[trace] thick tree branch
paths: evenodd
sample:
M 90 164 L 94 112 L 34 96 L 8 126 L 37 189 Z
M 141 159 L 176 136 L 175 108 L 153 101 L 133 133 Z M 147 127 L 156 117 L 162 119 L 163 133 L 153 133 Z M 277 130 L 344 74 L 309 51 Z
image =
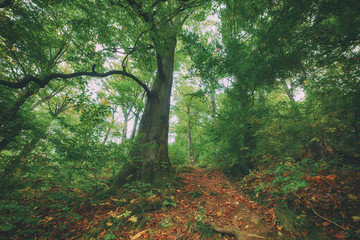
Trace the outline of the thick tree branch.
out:
M 63 86 L 59 87 L 56 89 L 49 95 L 43 98 L 39 101 L 33 105 L 32 106 L 33 109 L 35 109 L 35 108 L 43 103 L 48 101 L 55 96 L 60 92 L 62 92 L 67 86 L 67 84 L 66 84 Z
M 68 79 L 76 77 L 85 76 L 104 78 L 113 75 L 122 75 L 128 77 L 132 79 L 136 82 L 144 89 L 148 96 L 150 95 L 150 91 L 146 84 L 145 84 L 139 79 L 133 75 L 125 71 L 113 70 L 103 73 L 98 73 L 94 71 L 90 72 L 78 72 L 67 74 L 57 73 L 51 74 L 47 76 L 42 79 L 37 78 L 33 76 L 27 76 L 23 77 L 20 81 L 16 82 L 12 82 L 1 80 L 0 81 L 0 85 L 4 85 L 12 88 L 16 88 L 17 89 L 22 88 L 29 84 L 30 82 L 34 82 L 38 84 L 41 88 L 45 87 L 51 80 L 56 79 Z
M 139 42 L 142 35 L 153 30 L 154 29 L 154 25 L 152 28 L 141 32 L 138 36 L 134 44 L 132 49 L 127 53 L 122 61 L 122 66 L 124 70 L 126 69 L 126 65 L 125 63 L 128 57 L 137 50 L 136 47 L 136 46 Z
M 144 34 L 152 31 L 164 21 L 170 21 L 178 14 L 183 11 L 187 8 L 195 8 L 199 6 L 200 6 L 200 1 L 196 0 L 185 5 L 185 1 L 181 1 L 179 7 L 178 7 L 172 12 L 168 15 L 164 17 L 157 23 L 154 22 L 154 17 L 156 13 L 155 9 L 152 13 L 148 12 L 144 12 L 142 8 L 142 4 L 137 2 L 133 0 L 125 0 L 135 13 L 136 12 L 142 21 L 151 25 L 151 27 L 145 31 L 141 31 L 136 40 L 131 50 L 127 53 L 122 61 L 122 66 L 125 71 L 126 69 L 126 64 L 125 64 L 129 56 L 137 50 L 137 45 L 140 41 L 141 38 Z M 152 8 L 154 8 L 161 2 L 166 2 L 166 0 L 157 0 L 152 3 Z M 128 10 L 125 6 L 119 2 L 116 4 Z M 189 14 L 182 20 L 184 21 L 191 15 Z M 115 4 L 115 3 L 111 1 L 110 0 L 111 4 Z
M 151 6 L 151 8 L 155 8 L 156 7 L 158 3 L 163 2 L 165 1 L 162 0 L 157 0 L 153 2 Z
M 2 0 L 4 1 L 0 2 L 0 8 L 4 8 L 9 6 L 15 1 L 13 0 Z

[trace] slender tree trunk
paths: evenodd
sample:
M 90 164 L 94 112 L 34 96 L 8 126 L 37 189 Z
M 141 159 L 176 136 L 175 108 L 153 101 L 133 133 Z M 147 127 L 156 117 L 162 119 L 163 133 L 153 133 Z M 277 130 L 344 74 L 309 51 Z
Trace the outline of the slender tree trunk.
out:
M 135 115 L 134 123 L 131 134 L 130 139 L 134 139 L 136 134 L 137 127 L 139 119 L 139 114 L 138 116 L 139 112 L 137 115 Z
M 108 128 L 106 132 L 105 139 L 104 137 L 103 144 L 105 144 L 107 142 L 108 138 L 113 127 L 115 123 L 114 120 Z
M 216 109 L 215 93 L 215 90 L 212 90 L 209 95 L 210 95 L 211 112 L 211 114 L 213 118 L 214 119 L 215 119 Z
M 187 106 L 186 112 L 187 114 L 187 142 L 188 158 L 190 164 L 194 163 L 193 162 L 192 149 L 192 142 L 191 133 L 191 129 L 190 114 L 191 114 L 190 110 L 190 106 Z
M 285 90 L 288 97 L 291 102 L 295 102 L 295 101 L 292 89 L 289 88 L 285 80 L 281 80 L 281 82 L 283 85 Z
M 124 125 L 122 131 L 122 138 L 121 142 L 124 143 L 126 141 L 127 135 L 127 130 L 129 118 L 129 113 L 125 110 L 127 109 L 123 109 L 124 123 Z
M 8 110 L 4 112 L 0 118 L 0 135 L 3 139 L 0 142 L 0 152 L 10 143 L 14 141 L 21 131 L 24 124 L 23 122 L 19 123 L 16 122 L 16 116 L 18 112 L 25 102 L 33 95 L 37 93 L 40 88 L 38 86 L 32 85 L 34 86 L 29 87 L 25 92 Z
M 40 140 L 46 137 L 45 133 L 40 136 L 38 136 L 34 138 L 29 142 L 31 143 L 26 144 L 20 154 L 12 161 L 7 165 L 4 171 L 5 175 L 9 175 L 10 174 L 14 171 L 16 167 L 20 166 L 21 162 L 25 162 L 26 159 L 29 155 L 35 148 Z M 69 104 L 69 100 L 68 102 L 66 98 L 64 101 L 58 109 L 52 114 L 53 118 L 53 120 L 61 113 L 67 110 L 67 105 Z M 51 122 L 44 128 L 49 128 L 49 125 L 50 127 L 52 120 Z
M 135 117 L 134 124 L 132 130 L 130 139 L 134 139 L 136 134 L 136 132 L 138 125 L 139 120 L 141 111 L 142 111 L 142 109 L 138 109 L 136 113 L 134 113 Z M 142 94 L 141 101 L 143 101 L 145 96 L 145 94 Z

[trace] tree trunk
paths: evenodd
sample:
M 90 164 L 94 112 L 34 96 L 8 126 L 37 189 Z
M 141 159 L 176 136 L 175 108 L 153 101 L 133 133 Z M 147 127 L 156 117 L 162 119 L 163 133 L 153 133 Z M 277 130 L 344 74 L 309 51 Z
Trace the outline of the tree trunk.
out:
M 294 89 L 289 88 L 285 80 L 281 80 L 281 82 L 283 85 L 285 90 L 288 97 L 291 102 L 295 102 L 293 91 L 292 90 Z
M 215 90 L 211 90 L 210 95 L 209 93 L 210 97 L 211 111 L 211 115 L 213 119 L 214 120 L 215 120 L 216 110 L 215 92 Z
M 43 138 L 41 137 L 37 137 L 33 139 L 32 138 L 31 142 L 25 145 L 19 156 L 18 156 L 7 165 L 4 170 L 4 176 L 8 176 L 13 174 L 17 168 L 21 169 L 22 172 L 23 166 L 28 156 L 35 148 L 36 147 L 38 142 Z M 23 164 L 20 163 L 23 162 Z
M 134 139 L 136 134 L 137 127 L 139 119 L 139 115 L 138 114 L 140 114 L 139 112 L 137 115 L 135 115 L 134 125 L 133 126 L 131 134 L 130 139 Z
M 34 85 L 30 87 L 25 91 L 25 92 L 14 104 L 14 105 L 4 112 L 0 118 L 0 137 L 4 138 L 0 141 L 0 152 L 10 143 L 14 141 L 21 131 L 24 124 L 23 122 L 16 122 L 17 113 L 18 113 L 20 109 L 24 104 L 30 97 L 38 92 L 40 88 L 38 86 Z
M 139 119 L 140 119 L 140 115 L 142 111 L 142 107 L 141 109 L 137 109 L 136 114 L 134 111 L 135 118 L 134 123 L 131 134 L 130 139 L 132 139 L 132 141 L 135 137 L 138 125 Z M 143 102 L 144 101 L 145 93 L 143 93 L 141 97 L 141 101 Z
M 46 137 L 46 133 L 42 134 L 42 135 L 34 137 L 30 142 L 30 143 L 26 144 L 22 150 L 19 156 L 18 156 L 7 165 L 4 170 L 4 175 L 9 175 L 18 167 L 23 168 L 20 166 L 21 162 L 25 162 L 25 161 L 30 154 L 35 148 L 40 140 Z M 62 103 L 58 109 L 56 109 L 52 115 L 53 116 L 53 120 L 55 120 L 58 115 L 63 112 L 67 110 L 67 105 L 71 102 L 69 102 L 66 97 L 63 103 Z M 48 129 L 51 124 L 52 120 L 46 127 Z
M 113 127 L 115 123 L 115 122 L 114 120 L 108 128 L 106 132 L 105 139 L 104 137 L 103 144 L 105 144 L 107 142 L 108 138 Z
M 188 158 L 190 165 L 193 164 L 193 159 L 194 159 L 192 155 L 192 145 L 191 130 L 190 113 L 190 106 L 187 106 L 186 112 L 187 114 L 187 145 L 188 154 Z
M 124 119 L 124 123 L 122 131 L 122 138 L 121 143 L 125 143 L 125 142 L 127 138 L 127 130 L 129 118 L 129 114 L 125 108 L 122 109 Z
M 168 38 L 166 49 L 162 54 L 157 54 L 158 72 L 153 86 L 151 90 L 151 94 L 147 101 L 139 127 L 140 143 L 142 148 L 140 152 L 137 152 L 133 155 L 141 157 L 142 163 L 139 174 L 140 179 L 161 186 L 165 183 L 164 181 L 172 171 L 168 155 L 168 141 L 169 123 L 170 101 L 173 79 L 174 58 L 176 43 L 176 37 Z
M 120 187 L 127 181 L 141 181 L 150 183 L 159 188 L 165 188 L 168 177 L 174 173 L 170 163 L 168 155 L 168 139 L 169 123 L 170 101 L 173 78 L 174 59 L 176 43 L 176 35 L 171 28 L 169 31 L 170 34 L 161 39 L 161 46 L 157 46 L 157 75 L 146 103 L 139 127 L 139 140 L 130 153 L 131 158 L 131 162 L 125 164 L 116 176 L 112 185 L 108 192 L 111 193 L 115 188 Z

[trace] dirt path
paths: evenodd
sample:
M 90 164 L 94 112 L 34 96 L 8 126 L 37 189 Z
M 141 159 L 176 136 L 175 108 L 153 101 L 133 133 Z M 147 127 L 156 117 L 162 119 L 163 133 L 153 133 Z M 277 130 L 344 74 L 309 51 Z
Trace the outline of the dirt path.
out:
M 169 203 L 174 206 L 150 215 L 148 216 L 158 220 L 147 226 L 148 230 L 139 231 L 130 239 L 219 239 L 240 239 L 244 240 L 261 239 L 290 239 L 286 236 L 273 225 L 273 215 L 271 210 L 259 207 L 256 203 L 248 200 L 220 173 L 210 173 L 198 168 L 190 168 L 178 175 L 183 179 L 185 188 L 177 190 L 176 195 L 169 198 Z

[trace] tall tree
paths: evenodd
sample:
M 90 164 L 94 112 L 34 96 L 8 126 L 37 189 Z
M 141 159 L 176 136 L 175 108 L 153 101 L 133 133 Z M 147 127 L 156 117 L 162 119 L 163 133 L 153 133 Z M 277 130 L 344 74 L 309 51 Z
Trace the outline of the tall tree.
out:
M 18 19 L 10 17 L 19 9 L 27 11 L 33 14 L 28 16 L 24 12 L 24 21 L 36 13 L 50 25 L 42 25 L 40 19 L 35 17 L 31 18 L 39 27 L 52 26 L 51 30 L 55 39 L 66 39 L 58 43 L 68 43 L 69 49 L 64 48 L 64 44 L 59 44 L 58 50 L 59 54 L 54 54 L 43 46 L 51 46 L 50 42 L 46 44 L 37 44 L 40 50 L 54 59 L 51 63 L 49 68 L 39 63 L 34 64 L 41 70 L 41 75 L 38 70 L 20 72 L 15 79 L 11 77 L 11 66 L 7 74 L 0 79 L 0 84 L 16 89 L 34 85 L 36 89 L 46 87 L 51 80 L 58 79 L 69 79 L 82 76 L 97 77 L 105 77 L 115 74 L 123 75 L 130 78 L 139 84 L 146 92 L 147 100 L 144 112 L 139 126 L 139 145 L 143 148 L 134 150 L 131 154 L 136 163 L 124 166 L 117 176 L 112 189 L 124 183 L 128 178 L 138 179 L 160 185 L 164 185 L 164 179 L 172 172 L 168 156 L 167 143 L 168 137 L 170 99 L 172 86 L 177 36 L 183 24 L 195 11 L 199 7 L 208 1 L 199 0 L 185 1 L 138 1 L 130 0 L 89 2 L 77 1 L 65 1 L 61 3 L 34 1 L 24 3 L 15 3 L 10 5 L 9 12 L 6 16 L 10 25 Z M 128 63 L 132 64 L 146 62 L 152 71 L 156 70 L 156 76 L 150 88 L 126 68 Z M 99 70 L 105 70 L 104 60 L 108 57 L 117 57 L 119 52 L 123 53 L 122 64 L 122 70 L 112 70 L 102 73 L 98 73 Z M 4 48 L 11 52 L 6 56 L 19 56 L 12 49 L 13 40 L 19 41 L 20 36 L 15 37 L 7 36 L 8 32 L 2 32 L 9 44 L 3 43 Z M 73 73 L 59 72 L 58 64 L 60 57 L 73 68 Z M 19 70 L 24 65 L 30 67 L 38 57 L 36 55 L 33 62 L 20 58 L 17 62 Z M 27 30 L 32 28 L 28 24 L 24 24 L 21 33 L 25 34 Z M 27 51 L 33 52 L 29 41 L 25 41 Z M 85 70 L 89 68 L 89 61 L 93 65 L 91 71 Z M 66 49 L 66 55 L 62 54 L 62 49 Z M 12 62 L 5 59 L 4 64 Z M 95 50 L 100 45 L 103 49 Z M 36 34 L 33 39 L 38 39 Z
M 217 2 L 224 4 L 220 9 L 220 13 L 222 24 L 223 41 L 226 54 L 225 67 L 228 74 L 234 77 L 233 89 L 228 95 L 235 106 L 243 105 L 243 99 L 256 104 L 246 106 L 250 117 L 236 123 L 243 127 L 248 123 L 257 127 L 243 131 L 251 139 L 255 140 L 254 145 L 260 152 L 260 148 L 267 149 L 268 153 L 272 153 L 272 149 L 265 147 L 261 134 L 266 134 L 270 131 L 271 127 L 259 130 L 259 119 L 268 117 L 253 113 L 260 112 L 259 100 L 269 98 L 276 82 L 282 83 L 290 100 L 291 107 L 287 108 L 285 100 L 267 102 L 276 106 L 278 114 L 267 119 L 280 120 L 290 125 L 280 124 L 267 125 L 280 129 L 274 138 L 280 143 L 286 139 L 287 143 L 294 140 L 294 144 L 278 145 L 277 148 L 283 147 L 290 155 L 299 157 L 299 148 L 311 148 L 316 160 L 328 155 L 332 148 L 329 139 L 335 139 L 334 133 L 323 134 L 308 126 L 318 126 L 318 122 L 307 123 L 311 114 L 304 114 L 304 109 L 294 102 L 293 96 L 285 81 L 290 78 L 296 85 L 304 88 L 308 97 L 314 98 L 320 92 L 328 92 L 327 96 L 334 95 L 348 102 L 348 112 L 344 115 L 351 116 L 356 130 L 359 123 L 357 116 L 358 109 L 355 105 L 358 89 L 354 84 L 359 82 L 358 78 L 359 70 L 355 67 L 358 63 L 358 41 L 360 34 L 360 18 L 356 13 L 360 8 L 359 1 L 324 1 L 320 0 L 304 1 L 240 1 L 226 0 Z M 328 109 L 323 108 L 324 113 L 330 111 L 345 114 L 338 105 L 329 100 Z M 304 122 L 296 126 L 284 120 L 289 117 L 295 122 Z M 310 100 L 308 108 L 313 112 L 316 107 Z M 324 121 L 326 114 L 313 114 Z M 261 111 L 271 117 L 271 111 L 265 109 Z M 229 105 L 228 110 L 232 108 L 236 112 L 242 112 Z M 243 95 L 242 99 L 236 99 L 238 95 Z M 295 146 L 293 152 L 288 145 Z M 353 134 L 352 139 L 356 139 L 357 135 Z M 340 91 L 334 89 L 335 84 Z M 289 112 L 284 115 L 285 108 Z M 349 93 L 349 87 L 354 89 Z M 258 118 L 252 119 L 251 115 Z M 341 82 L 340 86 L 335 82 Z M 285 135 L 277 134 L 283 132 Z
M 168 149 L 169 115 L 171 91 L 173 83 L 173 75 L 175 59 L 175 50 L 177 41 L 177 37 L 185 20 L 192 14 L 195 8 L 200 6 L 201 1 L 165 1 L 143 2 L 127 1 L 127 5 L 120 3 L 116 3 L 121 7 L 126 9 L 132 16 L 137 18 L 136 23 L 146 30 L 140 33 L 138 39 L 146 35 L 150 41 L 146 40 L 142 44 L 153 48 L 156 61 L 156 75 L 151 88 L 147 93 L 147 99 L 144 111 L 139 126 L 139 147 L 131 152 L 136 164 L 131 164 L 124 166 L 117 176 L 112 187 L 112 189 L 124 183 L 129 176 L 164 187 L 165 181 L 172 172 L 168 155 Z M 134 46 L 133 49 L 137 48 L 139 46 Z M 136 41 L 135 44 L 141 43 Z M 140 160 L 139 164 L 136 160 Z

